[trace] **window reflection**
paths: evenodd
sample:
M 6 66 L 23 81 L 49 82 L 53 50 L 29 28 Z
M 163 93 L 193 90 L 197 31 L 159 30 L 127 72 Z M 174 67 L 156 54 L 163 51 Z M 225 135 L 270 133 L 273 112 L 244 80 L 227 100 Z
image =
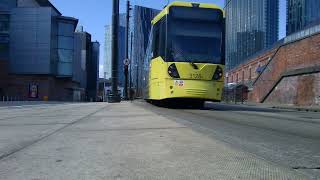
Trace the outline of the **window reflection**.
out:
M 9 15 L 7 14 L 0 14 L 0 33 L 8 33 L 9 31 Z
M 72 68 L 74 45 L 74 24 L 69 23 L 64 21 L 58 23 L 58 48 L 57 52 L 58 56 L 58 74 L 63 76 L 67 76 L 72 75 Z

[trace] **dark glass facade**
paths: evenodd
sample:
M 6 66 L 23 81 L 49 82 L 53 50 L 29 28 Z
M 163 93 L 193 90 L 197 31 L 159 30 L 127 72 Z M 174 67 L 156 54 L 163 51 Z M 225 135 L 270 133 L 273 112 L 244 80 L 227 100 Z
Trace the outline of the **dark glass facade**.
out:
M 239 65 L 245 61 L 249 57 L 259 51 L 270 46 L 275 43 L 278 39 L 279 29 L 279 0 L 226 0 L 226 68 L 229 70 Z
M 10 17 L 9 13 L 4 12 L 0 12 L 0 61 L 3 60 L 8 60 L 9 58 L 9 25 Z
M 17 0 L 1 0 L 0 3 L 0 11 L 10 11 L 11 9 L 16 7 L 17 5 Z
M 1 0 L 0 3 L 0 61 L 3 60 L 9 60 L 9 34 L 10 28 L 9 30 L 10 24 L 10 10 L 16 7 L 17 5 L 17 0 Z
M 152 24 L 150 23 L 153 19 L 160 11 L 158 10 L 145 7 L 138 6 L 134 6 L 132 18 L 133 20 L 130 26 L 130 34 L 132 34 L 132 39 L 130 39 L 129 43 L 133 42 L 132 49 L 129 50 L 129 55 L 131 55 L 131 68 L 130 66 L 131 72 L 131 79 L 132 87 L 136 89 L 138 97 L 140 94 L 142 85 L 140 79 L 143 79 L 142 74 L 143 66 L 149 39 Z
M 99 66 L 99 62 L 100 46 L 99 42 L 91 42 L 91 55 L 90 59 L 87 63 L 87 84 L 88 100 L 93 101 L 97 101 L 98 86 L 99 74 L 99 70 L 98 72 Z
M 43 7 L 38 8 L 16 8 L 11 11 L 10 32 L 10 64 L 9 62 L 10 71 L 15 74 L 55 74 L 55 68 L 51 65 L 56 65 L 57 63 L 56 55 L 52 52 L 57 48 L 56 41 L 51 43 L 52 37 L 56 37 L 56 24 L 52 21 L 53 17 L 51 8 Z
M 319 11 L 320 7 L 320 1 L 318 0 L 287 0 L 287 35 L 289 35 L 293 33 L 303 29 L 308 26 L 310 26 L 314 24 L 319 24 L 320 22 L 320 15 Z
M 91 57 L 91 36 L 89 33 L 81 31 L 77 31 L 74 35 L 74 51 L 73 70 L 73 81 L 77 82 L 79 83 L 81 88 L 86 89 L 87 87 L 87 62 L 89 62 Z
M 61 16 L 57 16 L 54 10 L 49 7 L 42 7 L 38 8 L 15 8 L 11 10 L 10 33 L 10 71 L 15 74 L 49 74 L 61 77 L 72 77 L 72 66 L 74 46 L 73 45 L 74 31 L 78 20 L 73 18 Z
M 74 39 L 75 21 L 77 21 L 70 18 L 61 17 L 59 18 L 58 19 L 58 24 L 57 29 L 58 27 L 57 36 L 57 40 L 58 44 L 57 49 L 58 60 L 57 69 L 57 75 L 60 76 L 72 76 L 73 70 L 72 66 L 74 53 Z

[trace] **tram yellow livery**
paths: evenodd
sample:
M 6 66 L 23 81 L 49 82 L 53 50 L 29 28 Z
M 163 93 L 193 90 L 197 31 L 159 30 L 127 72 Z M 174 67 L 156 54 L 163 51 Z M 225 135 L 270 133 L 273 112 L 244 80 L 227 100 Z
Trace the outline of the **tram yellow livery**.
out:
M 152 28 L 143 69 L 144 99 L 155 102 L 173 100 L 173 102 L 183 101 L 189 103 L 197 103 L 202 105 L 206 101 L 221 101 L 224 78 L 224 66 L 225 62 L 224 53 L 224 14 L 223 10 L 214 4 L 179 2 L 173 2 L 164 8 L 152 21 Z

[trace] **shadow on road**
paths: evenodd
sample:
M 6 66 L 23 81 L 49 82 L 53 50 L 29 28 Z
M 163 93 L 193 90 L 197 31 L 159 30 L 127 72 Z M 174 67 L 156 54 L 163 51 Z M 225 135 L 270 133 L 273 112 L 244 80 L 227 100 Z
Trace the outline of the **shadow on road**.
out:
M 216 103 L 207 103 L 205 109 L 206 110 L 224 111 L 242 111 L 259 112 L 288 112 L 288 110 L 282 110 L 265 107 L 250 106 L 246 105 L 240 105 Z
M 150 105 L 156 106 L 160 108 L 170 109 L 181 110 L 201 110 L 222 111 L 237 111 L 258 112 L 269 112 L 274 113 L 285 112 L 289 112 L 290 110 L 281 109 L 277 109 L 270 107 L 262 107 L 250 105 L 236 104 L 215 103 L 211 102 L 206 102 L 204 107 L 203 105 L 191 102 L 185 103 L 178 103 L 173 101 L 169 102 L 155 102 L 151 103 L 149 102 Z

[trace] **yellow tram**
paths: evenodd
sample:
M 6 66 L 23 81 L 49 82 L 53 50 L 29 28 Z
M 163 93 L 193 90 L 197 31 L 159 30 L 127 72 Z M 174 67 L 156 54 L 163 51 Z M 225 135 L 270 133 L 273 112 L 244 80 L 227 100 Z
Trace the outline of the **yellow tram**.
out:
M 182 2 L 173 2 L 164 8 L 152 21 L 152 28 L 149 43 L 144 61 L 143 75 L 144 95 L 144 99 L 154 102 L 160 102 L 172 100 L 172 102 L 185 102 L 202 106 L 205 101 L 221 101 L 224 82 L 224 66 L 225 62 L 224 51 L 225 34 L 224 21 L 224 13 L 221 8 L 213 4 Z

